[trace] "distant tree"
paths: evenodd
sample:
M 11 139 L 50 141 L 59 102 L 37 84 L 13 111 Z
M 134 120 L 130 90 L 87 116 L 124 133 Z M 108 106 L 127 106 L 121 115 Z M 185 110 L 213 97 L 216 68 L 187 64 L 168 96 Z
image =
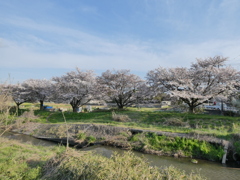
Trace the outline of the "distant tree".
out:
M 12 98 L 16 105 L 18 110 L 20 109 L 20 105 L 26 102 L 31 102 L 31 99 L 28 94 L 30 93 L 26 92 L 26 89 L 21 85 L 23 84 L 17 83 L 19 84 L 14 84 L 10 85 L 11 93 Z
M 112 70 L 114 71 L 106 70 L 108 71 L 102 73 L 102 75 L 98 77 L 98 82 L 100 85 L 102 89 L 102 91 L 108 99 L 116 103 L 119 109 L 121 109 L 127 106 L 138 103 L 145 97 L 148 91 L 145 82 L 139 77 L 133 74 L 131 74 L 129 70 Z
M 240 72 L 238 72 L 236 77 L 236 81 L 234 86 L 234 90 L 230 97 L 231 105 L 232 105 L 237 108 L 239 109 L 240 107 Z
M 86 104 L 90 101 L 96 99 L 98 99 L 101 95 L 101 94 L 98 90 L 95 74 L 91 71 L 82 72 L 79 68 L 76 68 L 76 71 L 71 71 L 60 77 L 53 77 L 52 79 L 55 83 L 55 96 L 58 97 L 54 100 L 60 102 L 65 102 L 70 103 L 71 107 L 72 105 L 73 112 L 77 112 L 78 108 Z
M 51 81 L 50 80 L 42 79 L 30 79 L 23 82 L 22 85 L 25 89 L 26 93 L 29 98 L 28 100 L 35 101 L 39 101 L 40 103 L 40 110 L 43 110 L 43 105 L 44 101 L 48 100 L 50 97 L 53 89 L 52 88 L 53 86 Z
M 193 113 L 196 107 L 213 98 L 220 95 L 227 91 L 229 92 L 232 90 L 236 80 L 237 71 L 234 68 L 225 66 L 225 63 L 227 59 L 219 56 L 215 56 L 204 59 L 197 59 L 197 62 L 192 64 L 190 68 L 164 68 L 160 67 L 154 70 L 148 72 L 147 76 L 148 84 L 156 90 L 156 92 L 160 91 L 164 91 L 169 93 L 173 96 L 178 98 L 188 105 L 190 113 Z

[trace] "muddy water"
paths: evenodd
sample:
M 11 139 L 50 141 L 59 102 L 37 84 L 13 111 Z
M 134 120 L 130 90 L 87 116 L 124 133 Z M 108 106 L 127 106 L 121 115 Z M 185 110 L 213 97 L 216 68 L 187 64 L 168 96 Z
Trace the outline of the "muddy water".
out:
M 7 132 L 3 134 L 3 137 L 10 139 L 16 140 L 24 143 L 36 145 L 47 146 L 54 146 L 58 145 L 57 143 L 49 141 L 38 139 L 31 136 L 20 134 L 8 132 Z
M 189 158 L 181 158 L 165 157 L 139 153 L 140 152 L 134 152 L 134 154 L 138 156 L 142 156 L 153 166 L 169 166 L 171 165 L 187 172 L 195 171 L 199 172 L 200 170 L 200 174 L 212 180 L 240 180 L 240 165 L 234 164 L 221 165 L 223 164 L 202 160 L 198 160 L 198 164 L 192 164 Z M 35 145 L 50 146 L 55 146 L 59 144 L 53 142 L 37 139 L 30 136 L 19 134 L 11 133 L 7 133 L 3 136 L 12 139 L 18 140 L 18 141 Z M 79 150 L 82 151 L 93 151 L 98 154 L 100 154 L 107 157 L 111 157 L 111 155 L 115 152 L 119 153 L 123 153 L 125 151 L 116 148 L 105 146 L 92 146 Z

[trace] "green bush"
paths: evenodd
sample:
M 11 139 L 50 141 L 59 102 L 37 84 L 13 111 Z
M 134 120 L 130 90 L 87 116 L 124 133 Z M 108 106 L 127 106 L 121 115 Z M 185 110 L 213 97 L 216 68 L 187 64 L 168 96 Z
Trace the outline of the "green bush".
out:
M 162 151 L 166 153 L 182 152 L 184 152 L 185 157 L 186 156 L 191 156 L 199 158 L 202 158 L 210 160 L 217 161 L 221 160 L 222 156 L 223 156 L 224 152 L 223 148 L 220 146 L 215 146 L 205 141 L 201 141 L 194 139 L 190 139 L 178 137 L 174 137 L 160 136 L 155 133 L 146 133 L 145 135 L 145 139 L 141 139 L 140 140 L 139 135 L 132 136 L 131 141 L 140 141 L 150 149 L 156 150 L 158 151 Z
M 79 133 L 77 136 L 78 139 L 81 140 L 85 140 L 86 136 L 86 134 L 84 133 Z
M 234 117 L 238 116 L 238 118 L 240 114 L 238 113 L 240 112 L 227 111 L 225 111 L 223 112 L 224 116 L 230 116 Z
M 234 147 L 235 151 L 239 156 L 240 154 L 240 141 L 235 141 L 234 143 Z
M 89 136 L 85 138 L 87 139 L 85 140 L 89 143 L 92 143 L 96 141 L 96 138 L 93 136 Z
M 139 137 L 138 139 L 139 134 L 137 134 L 133 136 L 130 138 L 130 141 L 134 142 L 139 141 Z

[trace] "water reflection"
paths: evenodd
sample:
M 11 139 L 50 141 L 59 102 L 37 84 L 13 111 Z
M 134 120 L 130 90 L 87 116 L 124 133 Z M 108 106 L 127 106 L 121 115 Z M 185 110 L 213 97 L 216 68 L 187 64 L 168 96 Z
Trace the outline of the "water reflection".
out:
M 21 142 L 34 145 L 49 146 L 55 146 L 59 144 L 50 141 L 38 139 L 28 135 L 14 133 L 10 132 L 7 132 L 3 134 L 3 137 L 10 139 L 16 140 Z

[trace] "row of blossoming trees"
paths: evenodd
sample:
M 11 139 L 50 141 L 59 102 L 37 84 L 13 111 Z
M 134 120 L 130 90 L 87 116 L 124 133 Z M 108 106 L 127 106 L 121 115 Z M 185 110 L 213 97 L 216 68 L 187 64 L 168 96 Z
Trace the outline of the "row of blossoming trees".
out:
M 123 108 L 146 99 L 150 99 L 159 94 L 166 93 L 183 101 L 189 108 L 189 112 L 194 112 L 194 109 L 205 102 L 214 98 L 224 98 L 235 93 L 239 92 L 240 82 L 240 73 L 234 68 L 225 65 L 227 58 L 218 56 L 203 59 L 199 59 L 188 68 L 179 67 L 175 68 L 166 68 L 160 67 L 150 71 L 148 73 L 145 80 L 141 79 L 138 75 L 131 74 L 129 70 L 116 70 L 103 72 L 101 76 L 97 76 L 91 71 L 82 71 L 78 68 L 74 71 L 69 72 L 59 77 L 54 77 L 50 80 L 30 79 L 18 84 L 5 86 L 6 90 L 11 90 L 12 96 L 17 106 L 18 106 L 25 102 L 40 102 L 40 109 L 43 109 L 43 103 L 46 101 L 52 101 L 58 103 L 70 103 L 74 112 L 76 112 L 79 107 L 88 103 L 92 100 L 103 100 L 115 102 L 119 108 Z

